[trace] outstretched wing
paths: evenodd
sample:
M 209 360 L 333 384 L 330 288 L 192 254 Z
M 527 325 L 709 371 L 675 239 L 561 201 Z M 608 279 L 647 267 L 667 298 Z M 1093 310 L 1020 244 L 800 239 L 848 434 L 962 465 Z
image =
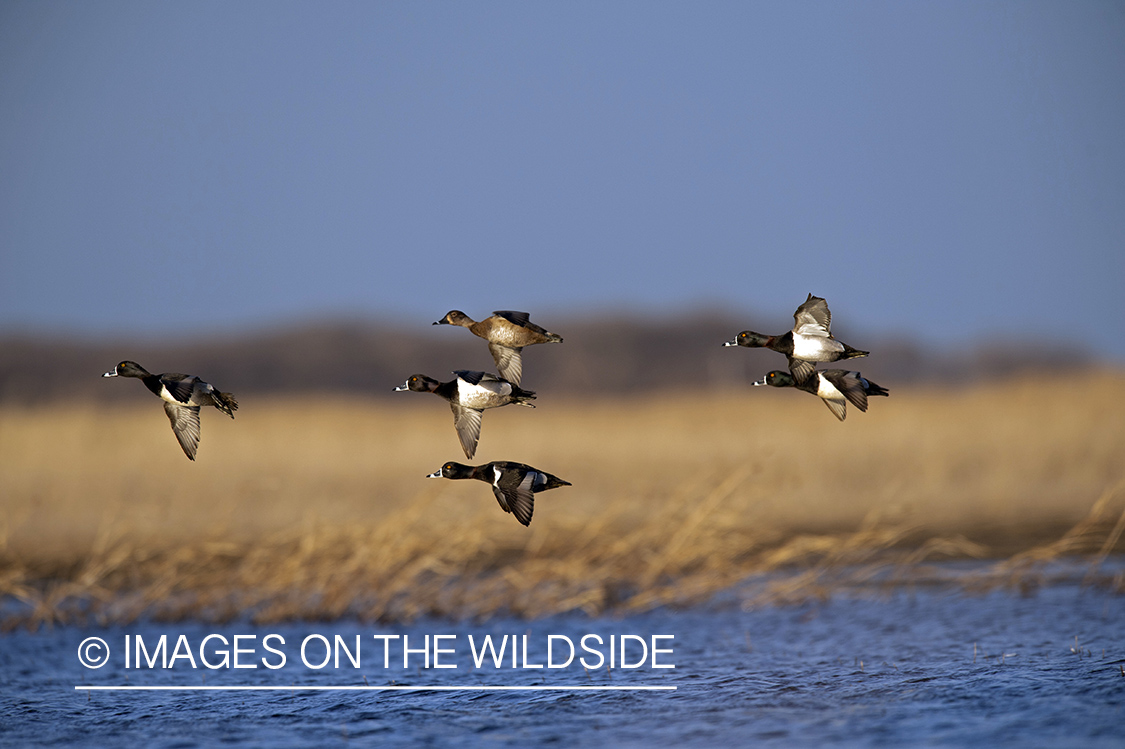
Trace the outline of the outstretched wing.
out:
M 174 373 L 167 373 L 160 376 L 160 383 L 171 397 L 183 404 L 188 404 L 192 399 L 196 383 L 200 382 L 198 377 L 178 374 Z
M 867 411 L 868 399 L 863 380 L 855 373 L 842 370 L 828 370 L 822 373 L 844 396 L 847 400 L 862 412 Z
M 525 328 L 541 335 L 550 336 L 549 332 L 540 326 L 530 322 L 529 317 L 529 313 L 509 310 L 494 311 L 493 314 L 506 320 L 511 324 Z
M 794 315 L 795 324 L 793 330 L 794 335 L 830 337 L 831 315 L 825 299 L 813 296 L 810 292 L 807 300 L 798 307 Z
M 497 370 L 501 377 L 507 380 L 517 387 L 522 379 L 522 365 L 521 348 L 514 348 L 489 342 L 489 349 L 497 366 Z
M 503 382 L 503 379 L 493 374 L 481 371 L 457 370 L 452 373 L 469 384 L 487 387 L 492 390 L 498 390 L 495 384 Z
M 529 313 L 509 310 L 496 310 L 493 314 L 506 320 L 514 325 L 525 326 L 529 324 Z
M 790 371 L 798 385 L 802 384 L 815 374 L 816 370 L 815 363 L 790 357 L 788 357 L 788 363 Z
M 476 409 L 466 408 L 451 402 L 450 404 L 454 417 L 457 434 L 466 457 L 470 459 L 474 456 L 481 429 L 482 412 Z
M 190 460 L 194 461 L 200 439 L 200 433 L 199 406 L 181 406 L 165 401 L 164 408 L 176 437 L 186 455 Z
M 822 400 L 833 414 L 841 421 L 846 420 L 846 403 L 843 401 L 826 399 L 822 398 Z
M 521 524 L 528 526 L 532 518 L 534 507 L 534 499 L 532 487 L 537 472 L 503 471 L 499 468 L 494 466 L 493 490 L 499 504 L 506 511 L 512 513 Z

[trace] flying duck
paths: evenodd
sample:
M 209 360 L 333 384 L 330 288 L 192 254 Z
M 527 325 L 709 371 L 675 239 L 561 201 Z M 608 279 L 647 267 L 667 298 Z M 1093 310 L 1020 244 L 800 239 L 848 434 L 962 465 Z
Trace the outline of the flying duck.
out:
M 485 372 L 460 370 L 454 372 L 456 379 L 443 383 L 422 374 L 411 375 L 403 385 L 393 388 L 397 392 L 410 390 L 417 392 L 431 392 L 449 401 L 453 413 L 458 437 L 467 458 L 472 458 L 479 440 L 483 410 L 513 404 L 535 408 L 528 401 L 535 398 L 535 392 L 520 389 L 507 380 Z
M 238 409 L 237 402 L 231 393 L 222 392 L 195 376 L 176 373 L 151 374 L 137 363 L 127 360 L 120 363 L 111 371 L 104 373 L 102 377 L 131 377 L 140 379 L 150 391 L 165 401 L 164 408 L 176 437 L 186 456 L 194 462 L 200 439 L 200 423 L 199 414 L 201 406 L 213 406 L 234 419 L 233 411 Z
M 862 377 L 860 373 L 838 369 L 831 369 L 815 372 L 815 376 L 799 382 L 789 373 L 777 370 L 769 372 L 762 380 L 754 382 L 755 386 L 770 385 L 776 387 L 793 387 L 814 394 L 821 398 L 836 417 L 842 422 L 846 417 L 846 403 L 850 402 L 861 411 L 867 411 L 867 400 L 869 396 L 888 396 L 890 391 Z
M 751 331 L 744 331 L 723 346 L 765 347 L 786 355 L 790 370 L 798 382 L 805 382 L 815 370 L 815 362 L 830 362 L 867 356 L 869 352 L 856 349 L 835 339 L 831 333 L 831 314 L 825 299 L 813 296 L 810 292 L 806 301 L 799 306 L 794 315 L 795 324 L 792 330 L 777 336 L 766 335 Z
M 476 479 L 491 484 L 495 496 L 501 508 L 508 513 L 512 513 L 521 524 L 529 527 L 534 509 L 534 494 L 563 486 L 571 486 L 569 482 L 525 464 L 508 461 L 495 461 L 479 466 L 469 466 L 454 462 L 445 463 L 438 471 L 428 474 L 427 478 Z
M 563 338 L 530 322 L 529 313 L 505 310 L 495 311 L 490 318 L 477 322 L 458 310 L 452 310 L 432 325 L 449 324 L 468 328 L 472 333 L 486 340 L 500 376 L 518 387 L 522 377 L 521 351 L 524 346 L 543 343 L 561 343 Z

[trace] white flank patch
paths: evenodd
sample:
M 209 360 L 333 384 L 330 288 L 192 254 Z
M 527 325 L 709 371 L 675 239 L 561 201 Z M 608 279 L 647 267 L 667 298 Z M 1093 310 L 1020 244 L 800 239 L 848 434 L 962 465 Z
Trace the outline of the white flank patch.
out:
M 166 401 L 175 405 L 183 406 L 186 402 L 176 399 L 163 383 L 161 387 L 160 397 Z M 187 402 L 190 403 L 190 396 Z
M 817 395 L 823 399 L 834 400 L 845 400 L 843 394 L 826 378 L 822 374 L 818 373 L 818 388 Z
M 813 337 L 801 335 L 794 335 L 793 340 L 794 349 L 793 354 L 794 358 L 810 361 L 832 361 L 831 354 L 843 351 L 843 345 L 837 341 L 823 337 Z
M 458 402 L 463 406 L 478 409 L 494 406 L 499 397 L 506 396 L 512 392 L 510 384 L 497 382 L 483 382 L 477 386 L 459 378 L 458 389 Z

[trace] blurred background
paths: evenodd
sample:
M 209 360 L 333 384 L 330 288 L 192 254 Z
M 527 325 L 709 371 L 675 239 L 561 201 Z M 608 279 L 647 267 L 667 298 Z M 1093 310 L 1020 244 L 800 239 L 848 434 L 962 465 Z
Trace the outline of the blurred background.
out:
M 2 591 L 35 603 L 45 621 L 61 600 L 143 584 L 172 617 L 183 585 L 215 592 L 214 604 L 311 615 L 375 614 L 590 611 L 692 599 L 678 580 L 697 579 L 699 595 L 790 563 L 856 570 L 855 550 L 913 549 L 958 558 L 1018 553 L 1094 520 L 1082 542 L 1038 557 L 1115 547 L 1117 487 L 1125 476 L 1125 410 L 1115 397 L 1125 379 L 1125 7 L 1116 2 L 770 3 L 595 2 L 547 3 L 67 2 L 8 0 L 0 5 L 0 556 L 9 570 Z M 573 482 L 541 500 L 530 531 L 500 514 L 486 487 L 419 479 L 459 455 L 448 410 L 431 397 L 390 392 L 410 374 L 494 368 L 484 343 L 464 331 L 429 324 L 454 308 L 480 319 L 498 309 L 524 310 L 566 343 L 525 350 L 523 387 L 540 392 L 538 410 L 502 409 L 486 415 L 478 460 L 521 459 Z M 850 363 L 893 394 L 841 424 L 809 395 L 747 386 L 785 361 L 773 352 L 720 347 L 742 329 L 781 334 L 809 292 L 829 300 L 837 337 L 873 355 Z M 121 359 L 200 376 L 240 398 L 237 420 L 206 412 L 198 463 L 185 461 L 155 400 L 137 383 L 99 377 Z M 526 586 L 546 579 L 565 592 L 528 603 Z M 339 591 L 331 607 L 309 610 L 306 591 Z M 260 596 L 249 603 L 226 595 L 232 580 Z M 363 572 L 371 597 L 352 598 L 353 573 Z M 464 581 L 471 575 L 493 587 L 473 600 Z M 289 569 L 269 585 L 248 571 Z M 518 560 L 525 578 L 502 576 Z M 80 581 L 53 595 L 54 580 Z
M 96 398 L 115 390 L 75 373 L 99 374 L 123 357 L 157 371 L 188 371 L 223 381 L 228 389 L 352 388 L 381 394 L 413 371 L 491 367 L 464 333 L 428 327 L 453 307 L 479 319 L 496 309 L 518 309 L 567 338 L 567 350 L 529 354 L 529 383 L 576 389 L 723 384 L 761 375 L 777 361 L 717 347 L 743 328 L 781 333 L 808 291 L 829 299 L 839 338 L 876 353 L 861 368 L 884 378 L 963 379 L 980 371 L 1007 372 L 1029 361 L 1125 363 L 1121 286 L 1125 276 L 1125 14 L 1119 3 L 690 3 L 443 4 L 252 2 L 191 4 L 14 2 L 0 10 L 0 399 Z

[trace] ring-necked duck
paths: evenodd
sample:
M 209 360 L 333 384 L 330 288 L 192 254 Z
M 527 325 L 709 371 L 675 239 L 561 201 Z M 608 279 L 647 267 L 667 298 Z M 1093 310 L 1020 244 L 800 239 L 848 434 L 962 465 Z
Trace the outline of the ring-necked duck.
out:
M 522 463 L 507 461 L 495 461 L 479 466 L 469 466 L 454 462 L 445 463 L 438 471 L 428 474 L 427 478 L 476 479 L 491 484 L 495 496 L 500 506 L 505 512 L 512 513 L 521 524 L 529 527 L 534 509 L 534 494 L 540 492 L 572 484 L 555 476 Z
M 528 313 L 503 310 L 494 312 L 492 316 L 477 323 L 459 310 L 452 310 L 432 325 L 449 324 L 468 328 L 472 333 L 486 340 L 501 377 L 518 386 L 522 377 L 521 351 L 524 346 L 543 343 L 561 343 L 563 338 L 530 322 Z
M 781 335 L 771 336 L 744 330 L 734 339 L 723 344 L 725 346 L 763 347 L 785 354 L 788 358 L 789 369 L 798 382 L 805 382 L 815 370 L 815 362 L 829 362 L 866 356 L 870 353 L 856 349 L 835 339 L 831 333 L 831 315 L 825 299 L 813 296 L 810 292 L 806 301 L 799 306 L 794 315 L 795 324 L 792 330 Z
M 453 380 L 443 383 L 422 374 L 411 375 L 403 385 L 396 387 L 395 391 L 431 392 L 449 401 L 455 420 L 455 427 L 466 457 L 472 458 L 479 440 L 483 410 L 513 404 L 535 408 L 527 401 L 535 398 L 535 392 L 520 389 L 505 379 L 484 372 L 459 370 L 454 372 L 457 377 Z
M 103 377 L 128 377 L 139 378 L 149 390 L 165 401 L 164 408 L 177 439 L 187 457 L 194 462 L 200 438 L 200 427 L 199 412 L 201 406 L 213 406 L 233 418 L 238 405 L 232 394 L 222 392 L 195 376 L 176 373 L 151 374 L 137 363 L 130 361 L 122 361 L 111 371 L 104 373 Z
M 776 387 L 793 387 L 814 394 L 821 398 L 836 417 L 842 421 L 846 418 L 846 403 L 850 402 L 861 411 L 867 411 L 867 396 L 888 396 L 890 391 L 862 377 L 859 372 L 848 371 L 839 369 L 831 369 L 816 372 L 816 376 L 799 383 L 790 373 L 776 370 L 768 373 L 762 380 L 754 382 L 754 386 L 770 385 Z

